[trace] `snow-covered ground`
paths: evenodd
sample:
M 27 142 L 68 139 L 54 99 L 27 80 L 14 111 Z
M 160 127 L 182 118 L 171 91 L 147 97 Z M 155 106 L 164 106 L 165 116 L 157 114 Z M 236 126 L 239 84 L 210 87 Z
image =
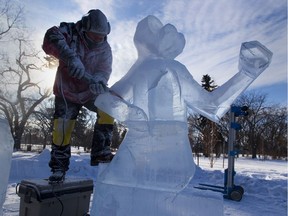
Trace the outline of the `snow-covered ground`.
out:
M 224 199 L 224 216 L 264 216 L 268 215 L 275 216 L 287 216 L 287 161 L 263 160 L 255 160 L 244 158 L 238 158 L 235 162 L 235 168 L 236 172 L 235 181 L 235 185 L 239 185 L 243 187 L 245 192 L 240 202 Z M 22 179 L 45 178 L 49 176 L 50 172 L 48 165 L 50 154 L 49 150 L 45 150 L 40 154 L 32 153 L 14 152 L 12 162 L 11 169 L 4 208 L 4 216 L 15 216 L 19 214 L 19 209 L 20 199 L 16 192 L 16 186 Z M 193 182 L 209 183 L 208 184 L 223 186 L 223 159 L 218 159 L 211 169 L 208 159 L 200 158 L 200 168 L 198 168 Z M 87 177 L 95 179 L 97 175 L 98 168 L 89 166 L 89 154 L 74 150 L 72 155 L 70 169 L 67 176 Z M 227 168 L 227 161 L 225 158 L 224 167 Z

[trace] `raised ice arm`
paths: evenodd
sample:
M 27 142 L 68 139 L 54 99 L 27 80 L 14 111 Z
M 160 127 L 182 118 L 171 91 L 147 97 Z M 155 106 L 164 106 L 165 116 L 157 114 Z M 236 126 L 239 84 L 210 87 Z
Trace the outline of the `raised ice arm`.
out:
M 246 89 L 247 89 L 252 82 L 270 65 L 272 57 L 272 52 L 260 43 L 257 41 L 252 41 L 250 42 L 246 42 L 241 45 L 240 53 L 239 58 L 239 72 L 224 84 L 216 89 L 212 92 L 208 92 L 201 87 L 193 78 L 188 81 L 186 78 L 186 82 L 191 82 L 185 86 L 189 88 L 182 90 L 186 92 L 183 95 L 187 105 L 197 112 L 213 121 L 218 122 L 223 115 L 229 110 L 230 106 L 239 95 Z

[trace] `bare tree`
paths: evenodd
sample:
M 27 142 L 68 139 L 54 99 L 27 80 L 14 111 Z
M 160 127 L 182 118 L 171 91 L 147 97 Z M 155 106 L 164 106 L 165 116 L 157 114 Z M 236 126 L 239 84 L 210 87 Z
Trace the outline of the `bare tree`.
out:
M 21 139 L 24 129 L 26 123 L 28 119 L 34 111 L 37 106 L 44 100 L 49 97 L 51 93 L 50 90 L 42 90 L 38 84 L 39 83 L 33 82 L 32 76 L 31 76 L 33 72 L 41 70 L 41 68 L 34 63 L 41 58 L 38 58 L 38 54 L 25 47 L 26 43 L 23 39 L 18 39 L 18 54 L 16 59 L 16 63 L 12 64 L 8 61 L 6 63 L 0 71 L 0 83 L 1 87 L 0 92 L 0 115 L 6 117 L 9 123 L 12 135 L 14 139 L 14 149 L 20 149 Z
M 13 28 L 18 28 L 22 26 L 23 24 L 23 7 L 13 1 L 9 0 L 0 0 L 0 40 L 1 40 L 5 37 L 3 36 L 8 36 L 12 31 Z
M 259 150 L 261 137 L 263 136 L 264 130 L 262 126 L 264 123 L 266 118 L 265 111 L 267 107 L 266 100 L 266 95 L 253 91 L 243 95 L 238 98 L 235 104 L 240 106 L 245 105 L 249 107 L 250 112 L 249 116 L 238 118 L 238 120 L 242 126 L 242 130 L 238 131 L 238 141 L 239 145 L 248 150 L 252 153 L 252 158 L 257 158 L 257 151 Z
M 200 119 L 198 114 L 191 114 L 191 112 L 187 119 L 188 125 L 188 137 L 192 151 L 195 155 L 197 159 L 197 164 L 199 167 L 200 156 L 204 151 L 204 146 L 202 145 L 203 135 L 201 132 L 201 128 L 199 127 L 200 123 Z
M 241 125 L 242 129 L 237 132 L 235 147 L 243 155 L 248 154 L 255 158 L 259 155 L 263 158 L 270 156 L 275 159 L 283 158 L 287 158 L 287 108 L 276 104 L 270 105 L 266 102 L 266 95 L 255 91 L 251 91 L 242 95 L 235 101 L 234 105 L 239 106 L 247 105 L 249 108 L 249 116 L 240 116 L 235 120 Z M 189 129 L 189 139 L 193 150 L 196 154 L 201 152 L 204 154 L 208 154 L 209 150 L 209 145 L 202 145 L 208 143 L 212 138 L 212 127 L 208 124 L 198 115 L 190 115 L 188 119 Z M 221 120 L 216 130 L 222 135 L 215 139 L 222 142 L 223 150 L 227 151 L 227 147 L 223 144 L 227 144 L 230 125 L 230 119 L 228 114 L 225 114 Z
M 260 146 L 260 150 L 262 155 L 265 160 L 266 156 L 270 156 L 274 159 L 278 159 L 282 157 L 287 158 L 287 109 L 286 107 L 282 107 L 278 105 L 274 105 L 273 107 L 269 107 L 264 111 L 265 113 L 266 119 L 262 126 L 264 131 L 260 141 L 261 141 Z
M 47 100 L 46 100 L 38 106 L 38 109 L 34 111 L 33 115 L 34 119 L 34 127 L 38 128 L 39 130 L 39 134 L 38 134 L 41 138 L 41 142 L 43 146 L 43 149 L 45 149 L 47 144 L 50 144 L 52 139 L 52 133 L 53 123 L 52 118 L 53 120 L 54 106 L 54 101 L 52 97 L 51 97 Z
M 89 129 L 94 128 L 93 125 L 94 124 L 90 124 L 89 111 L 84 107 L 82 107 L 76 120 L 75 128 L 74 128 L 71 139 L 71 145 L 80 148 L 78 147 L 82 147 L 82 146 L 86 148 L 91 146 L 91 141 L 92 137 L 87 134 L 89 130 Z
M 28 42 L 24 39 L 25 35 L 24 26 L 24 8 L 18 1 L 10 0 L 0 0 L 0 41 L 1 45 L 0 54 L 0 59 L 1 63 L 0 70 L 0 116 L 6 118 L 9 123 L 11 132 L 14 139 L 14 148 L 20 149 L 21 138 L 23 134 L 25 125 L 37 106 L 46 98 L 50 95 L 50 92 L 46 90 L 42 91 L 39 85 L 35 82 L 33 82 L 32 75 L 33 71 L 37 71 L 41 69 L 35 63 L 38 58 L 38 53 L 32 50 L 30 45 L 25 47 Z M 15 60 L 10 61 L 12 55 Z M 18 49 L 18 54 L 13 52 Z M 15 48 L 15 38 L 16 40 L 16 46 L 19 46 Z

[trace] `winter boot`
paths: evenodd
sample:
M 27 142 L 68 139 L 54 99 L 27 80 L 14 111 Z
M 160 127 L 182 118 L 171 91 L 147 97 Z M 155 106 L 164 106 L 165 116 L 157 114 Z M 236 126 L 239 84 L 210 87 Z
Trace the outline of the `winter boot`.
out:
M 50 184 L 56 183 L 60 183 L 64 181 L 66 172 L 68 170 L 70 161 L 71 154 L 70 145 L 63 146 L 59 146 L 54 144 L 52 144 L 51 154 L 51 158 L 49 162 L 49 165 L 51 169 L 52 173 L 48 180 Z
M 92 156 L 90 161 L 90 165 L 93 166 L 98 166 L 100 162 L 101 163 L 107 163 L 111 162 L 112 158 L 113 160 L 114 154 L 110 153 L 106 154 L 97 156 Z
M 63 183 L 65 179 L 65 171 L 59 170 L 58 170 L 54 172 L 53 173 L 49 178 L 48 180 L 49 184 Z
M 113 158 L 114 156 L 115 155 L 111 153 L 111 149 L 110 147 L 112 139 L 113 125 L 107 124 L 95 124 L 94 130 L 93 141 L 92 139 L 91 158 L 90 165 L 92 166 L 96 166 L 100 163 L 106 163 L 110 162 Z

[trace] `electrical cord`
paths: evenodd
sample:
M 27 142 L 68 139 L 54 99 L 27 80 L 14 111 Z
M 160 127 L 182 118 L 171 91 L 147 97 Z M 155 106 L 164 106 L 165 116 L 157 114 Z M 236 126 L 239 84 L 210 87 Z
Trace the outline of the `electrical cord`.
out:
M 61 211 L 59 216 L 63 216 L 62 215 L 64 211 L 64 205 L 62 201 L 59 197 L 54 190 L 54 186 L 52 186 L 52 193 L 54 196 L 59 202 L 61 206 Z
M 61 94 L 63 98 L 65 105 L 65 109 L 62 127 L 62 140 L 60 146 L 62 147 L 64 145 L 65 133 L 65 122 L 67 119 L 68 104 L 64 94 L 63 87 L 62 73 L 61 75 L 60 73 L 60 84 Z M 62 215 L 64 211 L 64 205 L 60 198 L 57 195 L 54 190 L 54 186 L 52 184 L 52 192 L 54 196 L 59 202 L 61 206 L 61 211 L 60 216 L 62 216 Z M 63 170 L 65 169 L 64 165 L 57 157 L 55 151 L 53 153 L 53 159 L 55 159 L 58 164 Z M 58 183 L 60 182 L 55 182 Z

